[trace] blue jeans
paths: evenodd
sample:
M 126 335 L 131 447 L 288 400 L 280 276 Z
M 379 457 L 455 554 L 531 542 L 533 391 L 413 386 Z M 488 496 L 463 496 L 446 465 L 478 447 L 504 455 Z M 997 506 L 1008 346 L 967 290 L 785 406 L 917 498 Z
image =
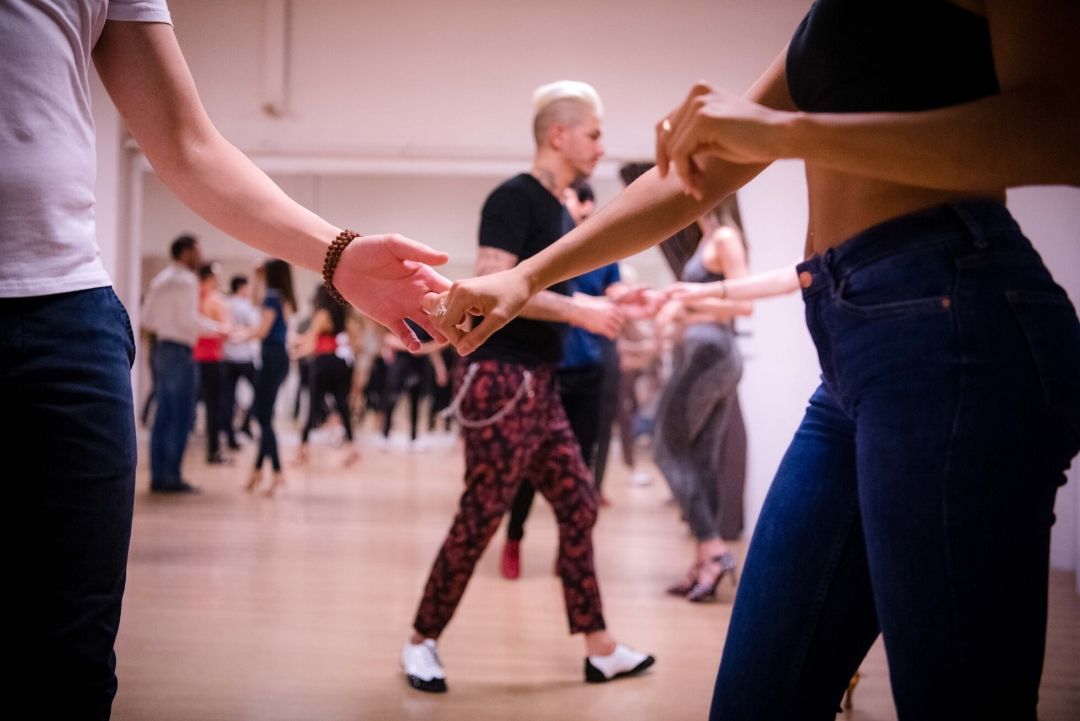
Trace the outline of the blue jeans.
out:
M 843 691 L 878 633 L 883 633 L 896 709 L 901 721 L 967 718 L 1034 719 L 1044 652 L 1049 544 L 1056 490 L 1080 444 L 1080 331 L 1074 309 L 1003 206 L 974 201 L 942 206 L 886 222 L 801 265 L 807 319 L 824 375 L 776 475 L 752 538 L 715 687 L 711 718 L 717 721 L 834 719 Z
M 182 481 L 180 468 L 192 425 L 196 401 L 196 378 L 197 368 L 190 347 L 172 342 L 158 340 L 153 357 L 153 371 L 157 408 L 150 441 L 151 464 L 151 488 L 161 489 L 179 485 Z
M 9 604 L 5 654 L 15 669 L 8 687 L 33 705 L 38 718 L 107 719 L 116 690 L 114 644 L 119 622 L 131 526 L 136 453 L 134 411 L 129 373 L 135 350 L 128 315 L 110 287 L 47 296 L 0 299 L 0 397 L 4 401 L 0 422 L 0 456 L 3 460 L 10 536 L 5 602 Z

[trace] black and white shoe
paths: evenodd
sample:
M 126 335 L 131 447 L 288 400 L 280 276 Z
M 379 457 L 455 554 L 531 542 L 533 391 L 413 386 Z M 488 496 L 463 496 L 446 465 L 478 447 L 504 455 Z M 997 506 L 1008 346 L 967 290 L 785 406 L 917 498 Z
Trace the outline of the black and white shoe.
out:
M 638 674 L 652 666 L 655 662 L 655 657 L 634 650 L 622 644 L 616 644 L 616 648 L 612 654 L 604 656 L 588 656 L 585 660 L 585 680 L 590 683 L 602 683 L 619 678 Z
M 419 644 L 406 643 L 401 652 L 401 665 L 405 673 L 410 686 L 418 690 L 433 693 L 445 693 L 447 689 L 444 670 L 437 654 L 436 643 L 435 639 L 426 639 Z

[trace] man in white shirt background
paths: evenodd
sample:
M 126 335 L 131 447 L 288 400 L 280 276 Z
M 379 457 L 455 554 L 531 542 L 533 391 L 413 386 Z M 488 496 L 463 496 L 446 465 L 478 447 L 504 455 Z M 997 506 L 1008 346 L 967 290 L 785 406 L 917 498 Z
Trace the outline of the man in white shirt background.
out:
M 228 446 L 232 451 L 239 448 L 236 437 L 235 418 L 237 405 L 236 394 L 239 378 L 246 379 L 252 392 L 255 384 L 256 362 L 259 358 L 259 342 L 254 340 L 226 340 L 223 347 L 226 370 L 225 396 L 227 409 L 225 428 Z M 230 321 L 237 334 L 243 335 L 259 324 L 260 314 L 251 301 L 252 285 L 244 275 L 234 275 L 230 281 L 230 294 L 227 301 Z M 253 413 L 250 405 L 246 409 L 239 430 L 250 437 L 251 433 L 250 424 Z
M 170 248 L 171 263 L 152 280 L 145 298 L 142 313 L 143 323 L 156 337 L 152 371 L 157 403 L 157 410 L 151 435 L 150 449 L 151 491 L 162 493 L 195 493 L 198 488 L 181 478 L 181 465 L 194 415 L 197 396 L 196 365 L 191 353 L 199 335 L 227 334 L 228 327 L 198 313 L 198 279 L 195 272 L 202 263 L 201 252 L 197 239 L 189 235 L 182 235 L 173 241 Z

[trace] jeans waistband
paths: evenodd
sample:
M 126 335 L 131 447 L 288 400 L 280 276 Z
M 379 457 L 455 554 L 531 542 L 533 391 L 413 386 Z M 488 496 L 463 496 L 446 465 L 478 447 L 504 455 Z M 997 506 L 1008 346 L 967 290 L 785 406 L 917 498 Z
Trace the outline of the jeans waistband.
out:
M 158 339 L 155 344 L 157 348 L 165 348 L 169 347 L 190 352 L 192 351 L 192 346 L 170 340 Z
M 934 244 L 947 245 L 952 253 L 957 256 L 989 250 L 997 251 L 1032 252 L 1031 245 L 1023 236 L 1015 220 L 1005 206 L 993 200 L 968 200 L 948 203 L 894 218 L 857 233 L 840 245 L 810 257 L 796 266 L 805 297 L 811 297 L 835 285 L 847 275 L 861 267 L 897 254 Z

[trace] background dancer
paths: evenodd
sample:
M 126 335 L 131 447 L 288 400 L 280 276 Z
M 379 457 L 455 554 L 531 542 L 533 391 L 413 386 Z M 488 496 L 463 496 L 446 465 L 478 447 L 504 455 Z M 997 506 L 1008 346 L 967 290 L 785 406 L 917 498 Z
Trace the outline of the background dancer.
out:
M 324 406 L 326 396 L 332 397 L 343 427 L 347 446 L 343 463 L 347 468 L 359 460 L 360 454 L 354 443 L 351 408 L 349 402 L 352 380 L 351 350 L 348 355 L 340 348 L 341 334 L 346 333 L 347 309 L 334 301 L 321 285 L 316 292 L 314 304 L 315 310 L 307 333 L 297 341 L 298 355 L 312 355 L 308 417 L 301 434 L 301 441 L 296 460 L 297 464 L 305 464 L 309 461 L 308 442 L 310 434 L 320 420 L 319 409 Z
M 676 335 L 672 372 L 660 397 L 656 421 L 654 459 L 668 483 L 697 544 L 697 555 L 685 581 L 667 589 L 695 603 L 714 599 L 718 583 L 726 576 L 733 578 L 737 564 L 725 541 L 735 539 L 741 530 L 743 477 L 728 478 L 724 467 L 725 447 L 730 441 L 728 429 L 736 408 L 738 383 L 742 374 L 742 358 L 735 339 L 734 317 L 751 313 L 749 301 L 716 310 L 689 300 L 670 300 L 659 314 L 657 324 Z M 683 268 L 682 281 L 699 283 L 740 278 L 747 275 L 745 239 L 735 222 L 737 214 L 728 208 L 736 202 L 734 195 L 698 220 L 703 235 L 697 250 Z
M 225 394 L 226 382 L 226 371 L 223 346 L 227 336 L 222 332 L 199 335 L 193 350 L 193 357 L 199 367 L 200 395 L 205 413 L 206 453 L 207 463 L 213 465 L 228 464 L 232 461 L 221 452 L 221 435 L 226 431 L 227 415 L 231 409 L 232 404 L 228 402 Z M 218 286 L 219 281 L 216 263 L 206 263 L 199 267 L 199 314 L 217 323 L 222 329 L 231 331 L 228 308 Z
M 453 524 L 431 570 L 415 620 L 413 635 L 402 649 L 401 662 L 410 685 L 422 691 L 446 691 L 445 675 L 435 644 L 453 615 L 474 568 L 522 482 L 531 483 L 552 503 L 559 528 L 558 572 L 562 580 L 571 633 L 584 633 L 586 652 L 586 681 L 604 681 L 643 670 L 653 663 L 652 657 L 619 644 L 606 628 L 593 564 L 592 531 L 598 504 L 596 491 L 557 394 L 556 370 L 561 354 L 561 322 L 571 322 L 613 338 L 621 323 L 619 312 L 607 301 L 586 296 L 567 297 L 565 283 L 538 295 L 522 317 L 510 324 L 456 370 L 458 394 L 454 404 L 464 427 L 466 460 L 465 489 Z M 578 176 L 590 174 L 602 154 L 599 98 L 592 87 L 579 82 L 560 82 L 538 88 L 534 96 L 536 153 L 532 170 L 505 181 L 486 199 L 481 218 L 477 272 L 481 274 L 503 270 L 549 246 L 573 226 L 562 202 L 562 191 Z
M 592 474 L 601 505 L 605 503 L 595 473 L 594 461 L 603 430 L 602 423 L 607 420 L 607 441 L 614 416 L 614 408 L 606 409 L 603 401 L 608 400 L 614 405 L 614 397 L 606 400 L 603 392 L 614 382 L 609 378 L 611 359 L 617 360 L 612 339 L 572 325 L 564 331 L 563 354 L 558 369 L 559 398 L 581 451 L 582 458 Z M 502 576 L 512 581 L 520 576 L 520 545 L 524 535 L 524 524 L 530 512 L 536 489 L 531 483 L 522 483 L 509 510 L 505 543 L 501 555 L 500 569 Z M 570 292 L 601 298 L 620 280 L 618 265 L 613 263 L 570 280 Z M 580 179 L 564 191 L 564 203 L 575 225 L 580 224 L 591 214 L 594 203 L 592 189 Z
M 223 345 L 226 373 L 225 395 L 227 408 L 225 429 L 230 450 L 239 450 L 236 435 L 236 413 L 238 406 L 236 395 L 238 381 L 242 378 L 246 380 L 253 395 L 256 369 L 254 363 L 258 356 L 258 343 L 252 340 L 235 341 L 228 338 Z M 248 335 L 259 320 L 259 313 L 251 302 L 251 285 L 244 275 L 234 275 L 230 281 L 230 294 L 227 300 L 230 322 L 238 336 Z M 242 409 L 242 418 L 238 430 L 252 439 L 250 424 L 253 413 L 253 403 Z

